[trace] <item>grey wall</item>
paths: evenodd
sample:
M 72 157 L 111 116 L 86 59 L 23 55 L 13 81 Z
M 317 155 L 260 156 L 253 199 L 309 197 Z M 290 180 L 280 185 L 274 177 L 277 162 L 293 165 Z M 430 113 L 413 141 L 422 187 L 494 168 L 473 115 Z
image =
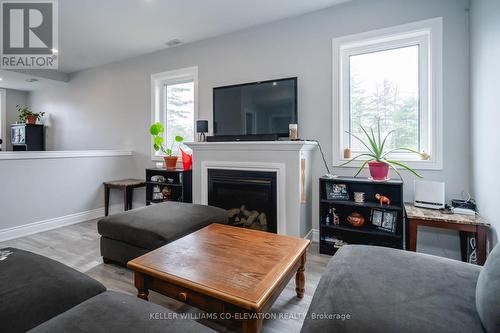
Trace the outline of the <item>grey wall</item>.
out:
M 12 150 L 12 146 L 10 143 L 10 125 L 15 123 L 18 119 L 18 113 L 15 105 L 24 105 L 28 104 L 29 100 L 29 92 L 25 91 L 16 90 L 10 89 L 6 89 L 6 141 L 5 150 Z
M 66 88 L 35 91 L 31 96 L 32 105 L 51 114 L 51 129 L 48 141 L 50 149 L 126 148 L 136 150 L 137 175 L 142 174 L 143 167 L 151 165 L 148 129 L 150 122 L 150 74 L 196 65 L 199 66 L 199 118 L 212 119 L 212 88 L 216 86 L 283 77 L 299 76 L 299 133 L 301 137 L 320 139 L 327 158 L 331 162 L 332 140 L 332 61 L 331 40 L 336 37 L 440 16 L 444 18 L 444 154 L 444 170 L 423 172 L 426 178 L 446 181 L 448 199 L 459 196 L 462 190 L 470 190 L 469 167 L 468 58 L 467 0 L 356 0 L 332 8 L 248 30 L 170 49 L 73 74 Z M 423 232 L 418 245 L 424 251 L 458 258 L 458 236 L 447 232 Z M 315 179 L 325 173 L 318 153 L 313 164 Z M 412 201 L 412 178 L 408 176 L 405 198 Z M 313 188 L 313 207 L 318 205 L 317 188 Z M 355 171 L 350 168 L 334 172 L 351 175 Z M 317 229 L 318 219 L 316 210 L 313 217 L 313 224 Z
M 500 201 L 500 179 L 498 173 L 498 166 L 500 162 L 500 133 L 498 125 L 500 121 L 500 95 L 498 91 L 498 82 L 500 75 L 500 2 L 496 0 L 472 0 L 471 5 L 471 108 L 472 132 L 472 177 L 474 194 L 478 201 L 478 207 L 480 211 L 493 225 L 497 232 L 495 236 L 493 232 L 493 242 L 497 241 L 500 231 L 500 221 L 498 213 L 498 205 Z

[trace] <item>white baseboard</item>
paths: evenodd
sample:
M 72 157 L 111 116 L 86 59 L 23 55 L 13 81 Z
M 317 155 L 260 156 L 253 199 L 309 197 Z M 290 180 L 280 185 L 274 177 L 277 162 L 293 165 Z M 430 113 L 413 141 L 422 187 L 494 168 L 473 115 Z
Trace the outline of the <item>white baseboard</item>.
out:
M 319 230 L 317 229 L 312 229 L 312 241 L 316 243 L 319 243 Z
M 94 219 L 100 218 L 104 216 L 104 207 L 87 211 L 71 214 L 65 216 L 48 219 L 23 225 L 0 230 L 0 242 L 1 242 L 42 232 L 78 223 Z M 120 205 L 110 205 L 110 212 L 119 211 L 124 208 Z
M 316 229 L 311 229 L 306 235 L 304 238 L 309 239 L 313 242 L 318 243 L 319 241 L 319 231 Z

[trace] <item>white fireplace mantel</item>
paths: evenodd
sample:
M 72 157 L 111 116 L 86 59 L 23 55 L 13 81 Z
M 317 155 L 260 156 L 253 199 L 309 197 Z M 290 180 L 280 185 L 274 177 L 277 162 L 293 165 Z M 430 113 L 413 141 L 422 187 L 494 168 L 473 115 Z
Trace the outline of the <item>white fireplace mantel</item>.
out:
M 317 146 L 316 142 L 306 141 L 258 141 L 254 142 L 206 142 L 186 143 L 187 146 L 193 150 L 193 203 L 208 204 L 208 169 L 226 169 L 276 172 L 277 186 L 277 220 L 279 234 L 303 237 L 308 236 L 312 228 L 312 208 L 311 203 L 312 197 L 311 174 L 311 154 Z
M 190 142 L 185 144 L 192 149 L 198 151 L 214 150 L 219 151 L 245 151 L 249 150 L 254 151 L 307 151 L 314 150 L 318 143 L 311 141 L 240 141 L 238 142 Z

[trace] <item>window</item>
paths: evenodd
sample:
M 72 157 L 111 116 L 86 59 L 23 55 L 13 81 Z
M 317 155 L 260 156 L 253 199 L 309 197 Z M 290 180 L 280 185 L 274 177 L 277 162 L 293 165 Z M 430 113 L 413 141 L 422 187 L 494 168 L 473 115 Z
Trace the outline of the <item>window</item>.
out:
M 334 159 L 334 165 L 338 165 L 347 160 L 343 156 L 344 149 L 350 148 L 353 154 L 365 152 L 367 148 L 346 132 L 364 138 L 362 127 L 376 131 L 379 122 L 383 136 L 393 130 L 386 144 L 386 148 L 404 147 L 427 153 L 431 156 L 429 160 L 421 160 L 420 155 L 402 152 L 394 152 L 392 157 L 408 162 L 410 166 L 421 169 L 442 169 L 442 121 L 441 84 L 442 20 L 438 18 L 371 32 L 339 38 L 333 40 L 333 81 Z M 362 161 L 351 165 L 359 166 Z
M 179 135 L 183 137 L 186 142 L 193 142 L 195 133 L 194 128 L 195 120 L 197 116 L 197 67 L 186 68 L 152 75 L 152 122 L 160 122 L 164 125 L 166 146 L 169 148 L 174 141 L 175 136 Z M 162 153 L 152 150 L 152 155 L 153 159 L 159 159 Z

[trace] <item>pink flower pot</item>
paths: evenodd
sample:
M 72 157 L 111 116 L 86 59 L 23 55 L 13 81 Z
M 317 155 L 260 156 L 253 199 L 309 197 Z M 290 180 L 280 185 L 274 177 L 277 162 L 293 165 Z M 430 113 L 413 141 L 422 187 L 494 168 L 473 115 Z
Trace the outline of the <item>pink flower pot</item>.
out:
M 369 165 L 370 174 L 374 181 L 375 180 L 383 180 L 387 179 L 389 169 L 389 165 L 383 162 L 372 161 L 368 163 Z

